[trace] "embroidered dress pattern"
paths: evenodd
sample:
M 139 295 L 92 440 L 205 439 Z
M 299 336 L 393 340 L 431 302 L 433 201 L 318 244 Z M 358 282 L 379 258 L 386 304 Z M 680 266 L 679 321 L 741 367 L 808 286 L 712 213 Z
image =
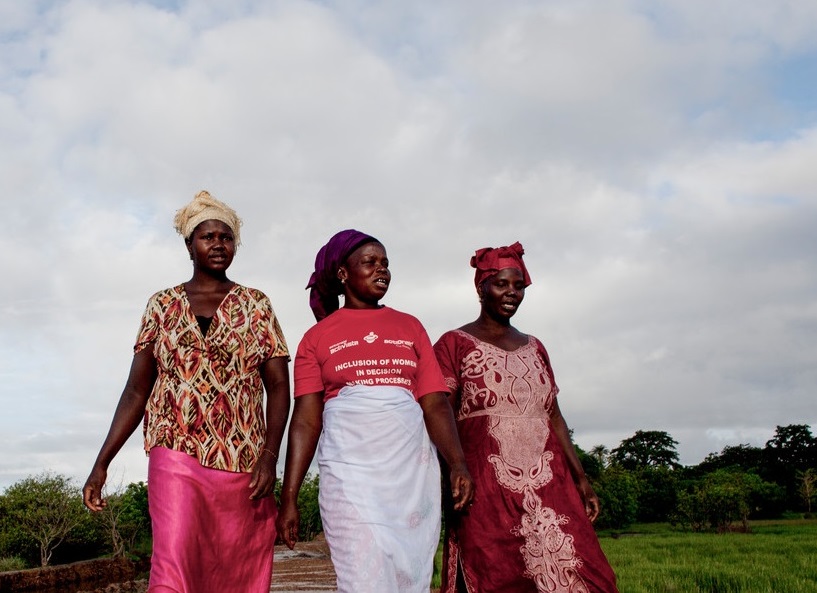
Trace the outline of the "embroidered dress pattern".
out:
M 545 593 L 588 593 L 592 591 L 615 592 L 614 577 L 600 548 L 579 496 L 575 490 L 559 444 L 551 429 L 550 414 L 558 392 L 544 347 L 532 336 L 525 345 L 513 351 L 503 350 L 459 330 L 444 334 L 435 347 L 449 390 L 458 395 L 455 414 L 469 469 L 474 477 L 479 494 L 469 513 L 451 518 L 444 560 L 443 593 L 454 593 L 458 568 L 468 591 L 490 592 L 511 591 Z M 587 573 L 591 566 L 601 565 L 601 574 Z M 516 559 L 508 557 L 508 550 L 519 550 Z M 485 522 L 484 517 L 496 517 L 497 521 Z

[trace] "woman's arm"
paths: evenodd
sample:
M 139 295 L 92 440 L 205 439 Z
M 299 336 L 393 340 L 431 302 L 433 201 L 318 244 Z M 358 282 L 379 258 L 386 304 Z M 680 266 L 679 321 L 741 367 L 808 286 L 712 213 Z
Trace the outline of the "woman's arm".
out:
M 472 479 L 466 465 L 451 406 L 444 392 L 433 392 L 419 398 L 419 403 L 423 411 L 425 425 L 430 437 L 450 468 L 450 480 L 455 511 L 465 508 L 472 500 L 474 495 L 474 487 Z
M 599 514 L 600 508 L 599 500 L 587 478 L 570 437 L 569 430 L 558 405 L 558 401 L 555 399 L 550 416 L 551 424 L 564 453 L 569 470 L 585 506 L 586 513 L 591 522 L 595 521 Z
M 266 405 L 265 418 L 266 426 L 265 443 L 253 470 L 253 476 L 249 486 L 253 490 L 249 498 L 254 499 L 262 498 L 270 495 L 273 491 L 276 479 L 276 469 L 280 447 L 289 413 L 290 403 L 290 397 L 288 363 L 288 358 L 282 356 L 269 359 L 261 365 L 260 371 L 266 394 Z
M 297 507 L 297 500 L 299 491 L 315 453 L 322 429 L 323 391 L 299 396 L 295 398 L 294 410 L 289 429 L 285 470 L 279 511 L 276 523 L 277 532 L 287 546 L 292 549 L 298 540 L 299 522 L 299 513 Z
M 151 344 L 141 350 L 134 356 L 126 385 L 120 397 L 109 431 L 83 488 L 83 502 L 91 511 L 98 511 L 106 507 L 106 501 L 102 499 L 102 490 L 107 477 L 107 470 L 112 460 L 143 419 L 147 402 L 157 376 L 157 367 Z

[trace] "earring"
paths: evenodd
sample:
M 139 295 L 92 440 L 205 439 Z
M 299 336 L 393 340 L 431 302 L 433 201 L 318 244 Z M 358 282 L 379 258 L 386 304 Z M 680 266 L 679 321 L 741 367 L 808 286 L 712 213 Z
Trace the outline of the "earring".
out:
M 344 285 L 345 285 L 346 281 L 346 279 L 341 279 L 341 284 Z

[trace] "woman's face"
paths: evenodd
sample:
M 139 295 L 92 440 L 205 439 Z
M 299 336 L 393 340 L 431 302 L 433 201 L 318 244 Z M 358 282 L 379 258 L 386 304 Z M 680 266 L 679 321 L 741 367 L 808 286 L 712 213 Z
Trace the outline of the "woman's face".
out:
M 189 253 L 195 267 L 204 271 L 223 272 L 227 270 L 232 263 L 235 253 L 235 244 L 233 231 L 228 225 L 221 221 L 215 220 L 205 220 L 196 227 L 190 237 L 186 242 Z
M 369 308 L 376 307 L 379 301 L 386 294 L 391 278 L 391 274 L 388 268 L 389 263 L 385 248 L 378 241 L 365 244 L 357 249 L 347 258 L 346 263 L 339 269 L 338 276 L 344 284 L 345 306 L 351 308 Z
M 521 270 L 514 268 L 507 268 L 501 270 L 496 274 L 488 278 L 479 285 L 478 291 L 482 304 L 482 309 L 492 317 L 496 319 L 510 319 L 517 311 L 525 295 L 525 279 Z

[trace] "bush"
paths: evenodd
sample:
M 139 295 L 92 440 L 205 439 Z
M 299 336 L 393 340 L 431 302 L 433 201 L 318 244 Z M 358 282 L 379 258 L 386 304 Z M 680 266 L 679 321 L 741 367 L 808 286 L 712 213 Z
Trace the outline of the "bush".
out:
M 49 564 L 52 553 L 65 539 L 86 517 L 79 489 L 67 477 L 46 472 L 35 477 L 30 477 L 14 484 L 5 491 L 3 506 L 8 515 L 9 522 L 19 530 L 19 534 L 35 542 L 39 548 L 40 563 L 43 567 Z
M 621 529 L 627 527 L 635 521 L 638 510 L 638 483 L 632 473 L 617 466 L 613 466 L 607 469 L 593 486 L 599 498 L 601 510 L 599 517 L 596 522 L 596 527 L 602 529 Z
M 17 557 L 0 557 L 0 572 L 14 571 L 27 569 L 29 567 L 23 558 Z
M 748 530 L 748 521 L 751 515 L 761 513 L 766 503 L 782 496 L 780 489 L 777 485 L 765 482 L 756 474 L 734 469 L 716 471 L 693 483 L 689 490 L 679 494 L 677 507 L 670 520 L 672 524 L 696 531 L 716 530 L 721 533 L 730 530 L 733 523 L 740 522 L 743 530 Z

